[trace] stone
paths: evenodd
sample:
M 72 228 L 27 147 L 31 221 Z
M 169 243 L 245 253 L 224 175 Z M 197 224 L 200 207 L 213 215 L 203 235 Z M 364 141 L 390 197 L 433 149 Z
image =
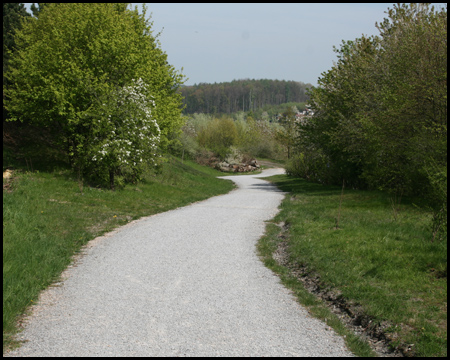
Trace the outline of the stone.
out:
M 8 169 L 7 170 L 3 172 L 3 178 L 5 179 L 9 179 L 12 175 L 12 171 Z

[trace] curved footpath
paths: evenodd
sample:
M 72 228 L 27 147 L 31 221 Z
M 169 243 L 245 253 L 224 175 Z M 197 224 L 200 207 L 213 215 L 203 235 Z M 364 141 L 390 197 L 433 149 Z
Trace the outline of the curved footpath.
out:
M 284 195 L 267 181 L 257 178 L 282 173 L 284 169 L 269 169 L 258 175 L 221 177 L 233 180 L 240 187 L 229 193 L 174 210 L 140 219 L 124 226 L 114 232 L 90 242 L 82 255 L 63 274 L 63 282 L 43 292 L 38 305 L 33 306 L 33 314 L 25 321 L 25 330 L 17 336 L 26 343 L 5 356 L 253 356 L 353 356 L 346 348 L 342 339 L 320 321 L 309 316 L 274 274 L 266 268 L 256 255 L 256 242 L 263 235 L 265 228 L 264 221 L 273 218 Z

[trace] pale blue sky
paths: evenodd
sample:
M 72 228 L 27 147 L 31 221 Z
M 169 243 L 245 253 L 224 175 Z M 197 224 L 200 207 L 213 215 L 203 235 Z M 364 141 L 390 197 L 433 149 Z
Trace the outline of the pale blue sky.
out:
M 372 35 L 379 34 L 374 22 L 380 22 L 387 16 L 385 12 L 394 3 L 345 3 L 341 4 L 279 3 L 246 4 L 242 3 L 180 3 L 147 3 L 147 14 L 152 13 L 153 27 L 155 34 L 163 30 L 159 38 L 162 48 L 168 55 L 168 62 L 179 70 L 189 78 L 185 85 L 191 85 L 201 83 L 227 82 L 236 79 L 271 79 L 300 81 L 317 85 L 317 80 L 321 73 L 330 69 L 336 59 L 332 45 L 339 47 L 342 40 L 352 40 L 363 35 Z M 137 5 L 141 10 L 141 4 L 132 4 Z
M 317 85 L 317 80 L 321 73 L 331 68 L 336 58 L 332 45 L 339 47 L 342 40 L 353 40 L 363 34 L 374 35 L 379 33 L 375 26 L 375 22 L 380 22 L 387 16 L 384 12 L 393 7 L 393 3 L 346 3 L 340 4 L 280 3 L 244 4 L 246 3 L 180 4 L 162 3 L 164 4 L 147 4 L 148 13 L 152 13 L 155 32 L 159 32 L 164 27 L 160 39 L 162 48 L 168 55 L 168 62 L 179 70 L 183 67 L 183 72 L 189 79 L 186 84 L 223 82 L 246 78 L 255 79 L 271 79 L 300 81 Z

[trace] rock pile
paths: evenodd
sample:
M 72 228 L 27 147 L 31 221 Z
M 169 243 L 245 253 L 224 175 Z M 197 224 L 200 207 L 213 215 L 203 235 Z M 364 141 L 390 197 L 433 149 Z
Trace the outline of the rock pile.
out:
M 218 162 L 214 164 L 214 168 L 223 172 L 249 172 L 254 171 L 260 169 L 260 165 L 257 163 L 256 159 L 253 159 L 245 163 L 231 164 L 230 164 L 225 161 L 221 162 Z

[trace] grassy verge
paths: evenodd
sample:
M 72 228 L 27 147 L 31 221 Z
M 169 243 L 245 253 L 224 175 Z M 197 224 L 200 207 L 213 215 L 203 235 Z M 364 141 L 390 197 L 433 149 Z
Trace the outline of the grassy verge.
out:
M 264 158 L 258 158 L 257 160 L 260 165 L 261 165 L 263 169 L 266 168 L 280 167 L 284 168 L 285 164 L 285 160 L 276 160 Z
M 322 293 L 334 293 L 338 301 L 345 304 L 355 321 L 369 333 L 377 334 L 391 346 L 406 355 L 421 356 L 447 356 L 447 242 L 433 242 L 429 226 L 431 216 L 429 212 L 414 205 L 412 199 L 404 199 L 400 210 L 395 217 L 388 197 L 380 192 L 345 190 L 340 210 L 341 188 L 308 183 L 304 180 L 291 178 L 285 175 L 269 177 L 281 190 L 289 192 L 282 204 L 281 210 L 273 222 L 284 224 L 284 231 L 274 224 L 268 224 L 266 236 L 260 241 L 259 251 L 267 266 L 279 273 L 284 283 L 294 289 L 300 301 L 314 314 L 336 328 L 338 333 L 345 334 L 348 345 L 358 356 L 371 355 L 370 350 L 350 333 L 346 332 L 325 304 L 309 293 L 297 278 L 315 277 L 316 281 L 315 287 Z M 289 266 L 280 265 L 274 258 L 282 246 L 285 250 Z M 335 228 L 339 217 L 339 227 Z
M 16 345 L 12 339 L 17 330 L 17 321 L 30 305 L 37 300 L 39 293 L 57 279 L 63 270 L 69 265 L 72 255 L 91 239 L 135 219 L 176 208 L 220 194 L 226 193 L 234 188 L 233 182 L 214 178 L 224 173 L 186 161 L 182 162 L 175 158 L 170 158 L 159 174 L 148 174 L 143 182 L 114 192 L 109 190 L 94 188 L 85 185 L 82 195 L 76 180 L 67 169 L 61 168 L 52 170 L 38 171 L 38 160 L 33 161 L 33 171 L 27 171 L 27 167 L 21 170 L 15 170 L 3 192 L 3 348 Z M 31 159 L 25 164 L 31 167 Z

